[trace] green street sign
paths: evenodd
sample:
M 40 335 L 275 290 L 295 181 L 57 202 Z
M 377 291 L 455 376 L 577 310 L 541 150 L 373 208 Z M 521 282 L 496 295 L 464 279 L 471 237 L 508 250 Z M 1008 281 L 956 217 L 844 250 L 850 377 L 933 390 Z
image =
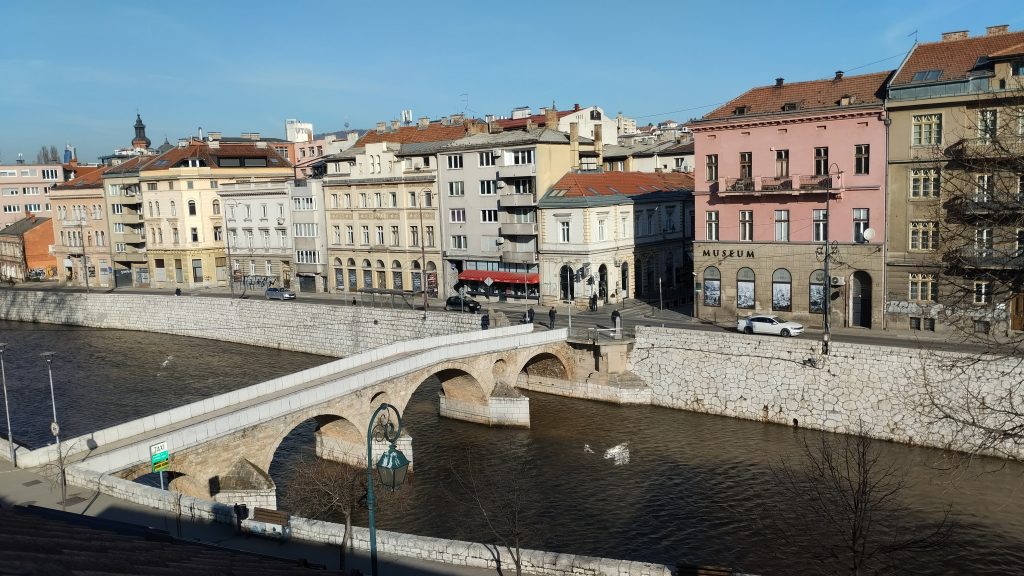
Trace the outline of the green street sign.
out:
M 166 442 L 161 442 L 150 447 L 152 472 L 157 472 L 161 471 L 169 467 L 169 455 Z

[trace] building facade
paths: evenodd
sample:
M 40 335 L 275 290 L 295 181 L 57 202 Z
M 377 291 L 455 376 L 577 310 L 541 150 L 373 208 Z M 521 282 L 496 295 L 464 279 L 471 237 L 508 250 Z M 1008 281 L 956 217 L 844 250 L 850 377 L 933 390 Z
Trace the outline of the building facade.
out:
M 944 33 L 941 41 L 916 45 L 889 84 L 886 104 L 891 123 L 889 134 L 889 223 L 887 269 L 889 289 L 886 316 L 889 327 L 916 330 L 999 334 L 1024 330 L 1024 184 L 1022 100 L 1024 93 L 1024 32 L 1010 32 L 1007 26 L 991 26 L 983 36 L 970 37 L 967 31 Z
M 780 77 L 773 86 L 754 88 L 692 124 L 697 167 L 695 201 L 697 237 L 694 242 L 695 283 L 700 292 L 695 313 L 702 319 L 727 322 L 750 313 L 776 313 L 808 325 L 821 325 L 827 308 L 832 326 L 882 327 L 884 280 L 885 181 L 886 132 L 882 90 L 890 72 L 846 77 L 840 71 L 831 79 L 787 84 Z
M 104 199 L 109 231 L 113 280 L 116 286 L 131 286 L 148 287 L 150 283 L 150 272 L 147 259 L 147 232 L 142 191 L 139 174 L 141 168 L 155 157 L 151 155 L 143 155 L 130 158 L 116 165 L 106 168 L 102 175 L 102 185 L 106 192 Z
M 57 264 L 56 278 L 67 285 L 95 288 L 114 286 L 111 254 L 110 213 L 105 202 L 103 170 L 88 172 L 84 175 L 53 187 L 50 192 L 51 205 L 55 216 L 52 223 L 53 237 L 53 255 Z
M 217 189 L 218 200 L 212 205 L 212 212 L 223 219 L 223 226 L 214 226 L 214 237 L 223 239 L 226 258 L 230 265 L 232 289 L 239 292 L 253 291 L 259 293 L 271 286 L 293 288 L 294 256 L 291 221 L 291 182 L 283 180 L 258 182 L 233 182 L 220 184 Z M 296 227 L 295 231 L 305 236 L 319 234 L 319 227 L 314 223 L 307 227 Z M 301 254 L 304 262 L 320 262 L 323 255 L 315 252 Z M 297 202 L 300 209 L 315 210 L 316 205 L 312 202 Z M 218 275 L 223 274 L 219 265 Z
M 11 281 L 19 281 L 28 279 L 31 272 L 38 272 L 51 279 L 56 268 L 56 261 L 50 250 L 53 240 L 52 219 L 33 215 L 29 215 L 0 230 L 0 280 Z
M 49 191 L 55 185 L 64 181 L 64 172 L 62 164 L 57 163 L 47 164 L 35 164 L 18 163 L 14 164 L 0 165 L 0 205 L 3 209 L 0 213 L 0 228 L 9 225 L 24 218 L 26 213 L 48 217 L 52 216 L 49 198 Z

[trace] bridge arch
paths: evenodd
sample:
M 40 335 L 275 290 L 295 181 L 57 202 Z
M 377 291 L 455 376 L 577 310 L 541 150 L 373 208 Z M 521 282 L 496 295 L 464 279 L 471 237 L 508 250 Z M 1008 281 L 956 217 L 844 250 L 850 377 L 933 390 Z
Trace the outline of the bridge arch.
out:
M 550 378 L 561 380 L 572 380 L 574 375 L 573 363 L 569 362 L 562 352 L 552 349 L 533 354 L 523 362 L 518 372 L 519 377 L 529 378 L 533 377 Z

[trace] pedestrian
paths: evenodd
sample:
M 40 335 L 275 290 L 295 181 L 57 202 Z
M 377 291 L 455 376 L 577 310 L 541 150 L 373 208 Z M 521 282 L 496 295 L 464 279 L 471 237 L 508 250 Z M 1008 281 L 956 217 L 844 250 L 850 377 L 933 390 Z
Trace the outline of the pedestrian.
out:
M 485 313 L 481 316 L 481 329 L 486 331 L 489 327 L 490 322 L 489 315 L 487 312 L 483 312 Z
M 597 309 L 597 296 L 596 294 L 592 294 L 590 298 L 590 310 L 592 311 L 596 311 Z
M 612 328 L 618 328 L 619 324 L 621 321 L 621 315 L 618 309 L 614 309 L 611 314 Z
M 533 308 L 532 306 L 528 308 L 527 315 L 528 323 L 532 324 L 534 321 L 535 313 Z
M 242 529 L 243 516 L 242 513 L 242 504 L 236 503 L 233 508 L 235 517 L 236 525 L 236 533 L 241 535 Z
M 175 290 L 175 295 L 177 296 L 181 296 L 182 293 L 180 287 L 177 287 Z
M 549 318 L 549 328 L 554 330 L 556 318 L 557 313 L 554 307 L 551 307 L 548 314 Z

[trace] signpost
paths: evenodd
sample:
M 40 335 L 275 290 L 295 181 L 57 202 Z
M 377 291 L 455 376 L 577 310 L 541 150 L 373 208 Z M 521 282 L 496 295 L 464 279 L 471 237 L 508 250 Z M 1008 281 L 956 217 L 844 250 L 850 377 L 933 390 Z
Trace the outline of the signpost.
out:
M 159 473 L 161 486 L 162 491 L 164 488 L 164 478 L 163 471 L 169 467 L 169 454 L 166 441 L 150 446 L 152 472 Z

